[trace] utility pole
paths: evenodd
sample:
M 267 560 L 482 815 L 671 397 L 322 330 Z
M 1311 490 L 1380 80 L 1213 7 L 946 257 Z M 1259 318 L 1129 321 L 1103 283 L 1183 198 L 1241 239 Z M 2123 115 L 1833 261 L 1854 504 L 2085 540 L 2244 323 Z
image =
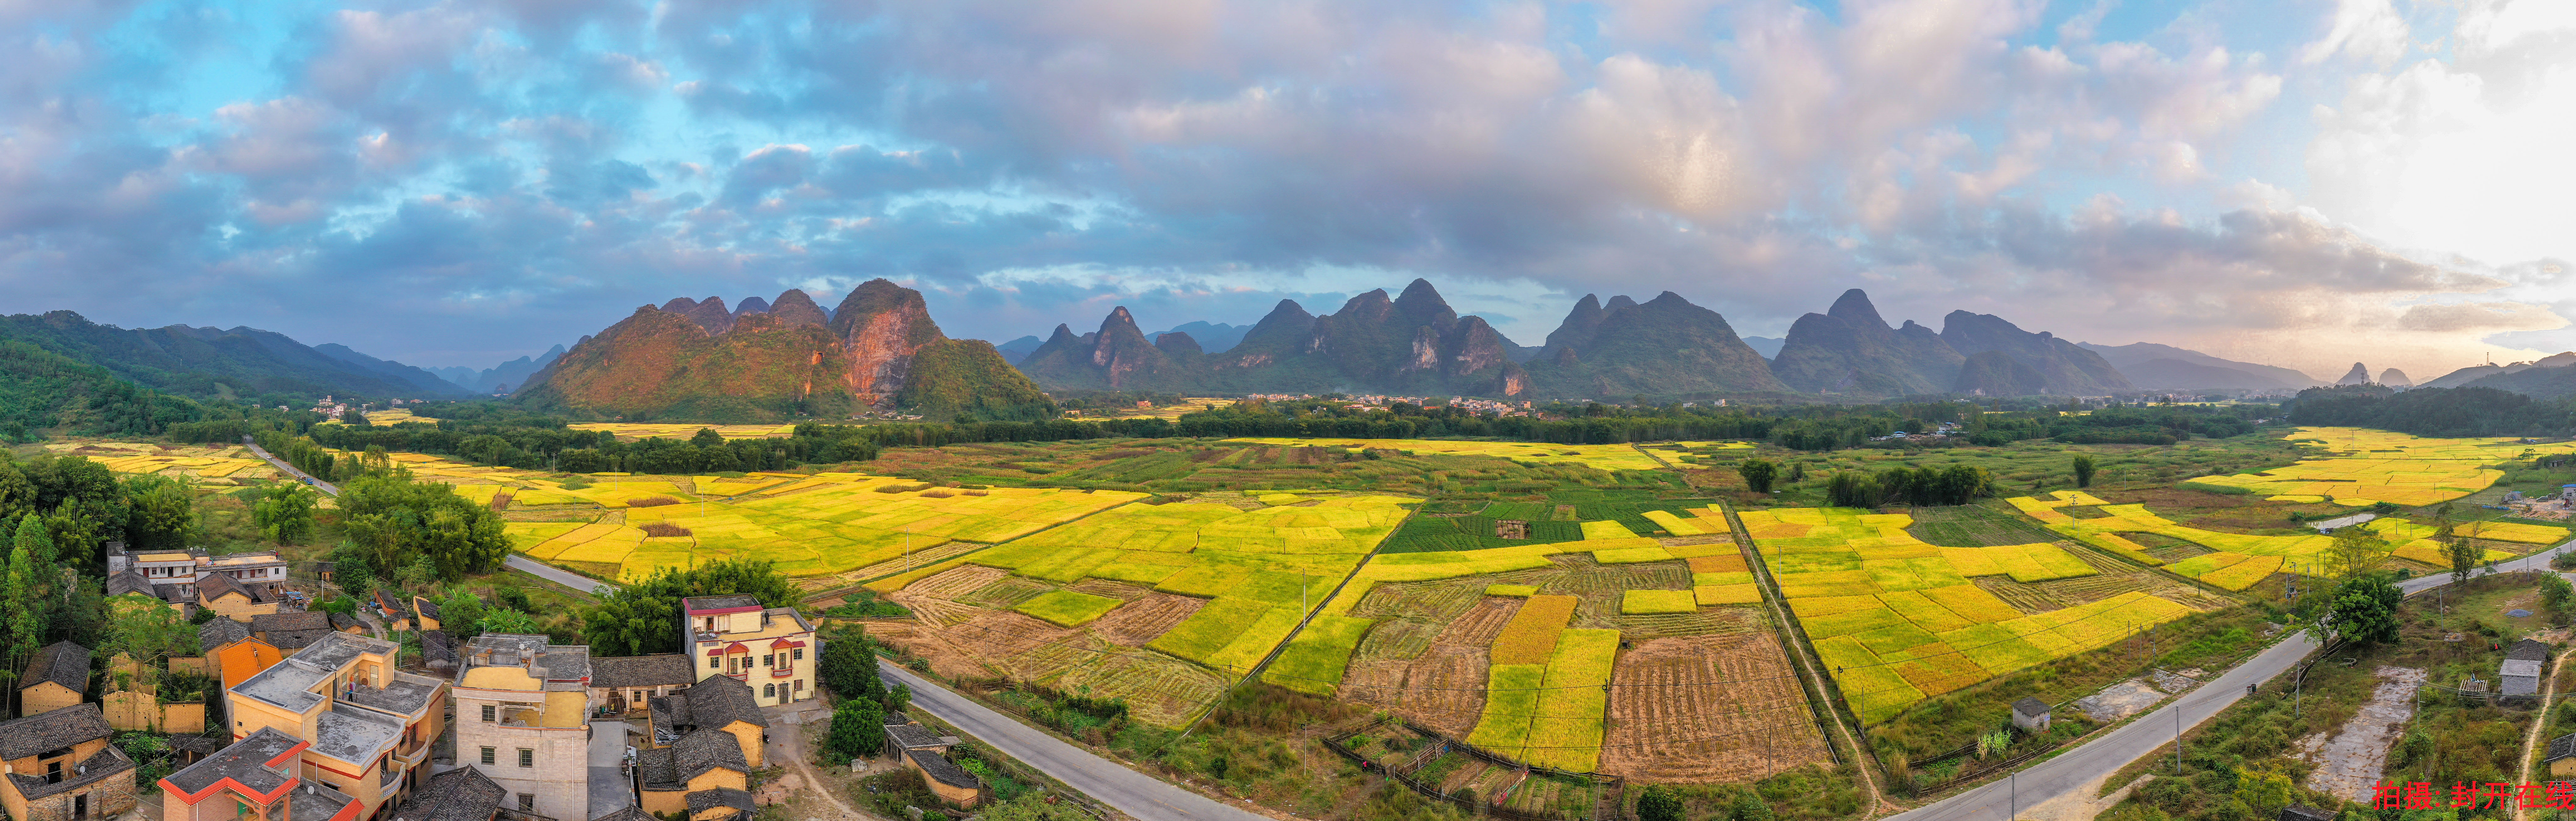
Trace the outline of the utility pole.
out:
M 2183 756 L 2182 711 L 2181 701 L 2177 700 L 2173 707 L 2176 720 L 2176 738 L 2175 743 L 2176 749 L 2175 772 L 2177 776 L 2181 773 Z

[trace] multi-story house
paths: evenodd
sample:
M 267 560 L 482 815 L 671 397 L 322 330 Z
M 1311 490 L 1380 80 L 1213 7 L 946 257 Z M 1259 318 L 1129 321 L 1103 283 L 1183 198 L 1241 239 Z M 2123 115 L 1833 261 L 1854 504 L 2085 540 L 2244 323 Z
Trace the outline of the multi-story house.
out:
M 619 714 L 647 710 L 647 699 L 683 691 L 699 680 L 699 667 L 688 655 L 675 653 L 624 657 L 591 658 L 593 702 Z
M 304 780 L 302 756 L 310 744 L 276 729 L 263 727 L 246 737 L 159 780 L 163 794 L 162 821 L 355 821 L 363 807 L 346 793 Z
M 265 726 L 309 743 L 299 754 L 302 778 L 348 795 L 362 807 L 358 816 L 374 818 L 379 810 L 418 789 L 428 778 L 430 752 L 443 731 L 448 682 L 396 671 L 398 644 L 348 633 L 327 632 L 320 639 L 227 689 L 227 716 L 234 739 L 245 739 Z
M 468 641 L 462 648 L 453 689 L 457 710 L 457 755 L 460 763 L 477 769 L 510 794 L 503 807 L 556 818 L 577 819 L 588 816 L 590 665 L 587 646 L 550 645 L 544 635 L 487 634 Z
M 649 697 L 648 747 L 637 752 L 638 804 L 647 812 L 659 815 L 678 813 L 695 821 L 717 821 L 748 805 L 749 773 L 765 765 L 766 718 L 748 686 L 731 676 L 711 675 L 682 693 Z
M 289 566 L 276 551 L 260 551 L 212 556 L 202 549 L 129 552 L 121 541 L 107 544 L 108 594 L 148 593 L 182 609 L 184 614 L 193 615 L 192 607 L 211 607 L 236 620 L 246 620 L 252 615 L 276 612 Z
M 683 597 L 683 634 L 687 653 L 700 664 L 700 678 L 722 674 L 748 685 L 763 707 L 813 699 L 818 694 L 816 670 L 819 659 L 813 626 L 793 607 L 764 608 L 752 595 Z
M 107 741 L 113 731 L 97 704 L 85 703 L 0 723 L 0 762 L 6 762 L 5 777 L 0 777 L 0 802 L 12 818 L 22 821 L 84 821 L 110 818 L 135 808 L 133 761 Z

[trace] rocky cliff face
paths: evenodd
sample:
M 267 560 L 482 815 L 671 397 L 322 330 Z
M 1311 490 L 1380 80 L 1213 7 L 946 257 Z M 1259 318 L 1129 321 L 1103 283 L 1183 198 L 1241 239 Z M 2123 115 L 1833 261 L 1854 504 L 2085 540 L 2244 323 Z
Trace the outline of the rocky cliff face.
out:
M 1957 380 L 1963 356 L 1930 329 L 1908 320 L 1902 328 L 1889 328 L 1861 288 L 1846 291 L 1824 314 L 1807 314 L 1795 321 L 1771 367 L 1780 380 L 1791 388 L 1809 392 L 1834 390 L 1836 385 L 1864 387 L 1862 392 L 1879 393 L 1927 394 L 1944 392 Z
M 1991 351 L 2001 352 L 2041 375 L 2045 381 L 2045 393 L 2057 395 L 2103 395 L 2136 389 L 2128 379 L 2096 353 L 2054 336 L 2051 332 L 2030 333 L 1999 317 L 1960 310 L 1945 316 L 1941 339 L 1957 352 L 1970 356 Z
M 1616 296 L 1595 316 L 1586 307 L 1595 299 L 1588 294 L 1557 332 L 1550 334 L 1550 351 L 1529 363 L 1529 374 L 1538 395 L 1557 397 L 1623 397 L 1639 394 L 1666 396 L 1695 393 L 1774 392 L 1786 390 L 1757 353 L 1746 345 L 1722 316 L 1667 290 L 1645 304 Z
M 1283 300 L 1238 343 L 1222 354 L 1207 354 L 1186 334 L 1167 334 L 1149 345 L 1125 307 L 1113 311 L 1096 332 L 1076 336 L 1063 325 L 1017 365 L 1042 384 L 1069 389 L 1151 390 L 1192 393 L 1368 391 L 1493 395 L 1527 388 L 1509 355 L 1512 345 L 1480 317 L 1459 318 L 1428 282 L 1417 280 L 1393 299 L 1379 289 L 1353 297 L 1334 313 L 1315 317 L 1291 300 Z
M 909 408 L 938 419 L 965 413 L 981 418 L 1038 418 L 1052 412 L 1052 403 L 986 343 L 945 339 L 931 319 L 918 293 L 879 279 L 855 288 L 829 323 L 807 295 L 791 289 L 761 312 L 727 312 L 721 299 L 676 299 L 661 308 L 642 306 L 630 317 L 583 341 L 529 380 L 517 396 L 537 406 L 593 409 L 635 420 L 658 418 L 700 421 L 775 421 L 802 415 L 835 418 L 862 407 Z

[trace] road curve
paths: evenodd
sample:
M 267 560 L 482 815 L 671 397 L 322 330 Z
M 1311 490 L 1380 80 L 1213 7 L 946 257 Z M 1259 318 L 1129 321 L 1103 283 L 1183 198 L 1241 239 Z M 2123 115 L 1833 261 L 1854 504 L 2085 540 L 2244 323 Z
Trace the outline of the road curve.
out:
M 507 566 L 564 586 L 576 591 L 602 596 L 615 594 L 617 587 L 514 553 L 505 560 Z M 278 469 L 299 480 L 307 480 L 309 485 L 327 495 L 335 497 L 341 494 L 340 489 L 331 483 L 321 481 L 273 456 L 245 435 L 243 444 L 252 452 Z
M 2025 810 L 2089 784 L 2141 758 L 2159 753 L 2169 756 L 2178 730 L 2207 720 L 2245 696 L 2247 685 L 2263 683 L 2294 666 L 2319 646 L 2304 629 L 2216 678 L 2137 720 L 2042 763 L 2019 771 L 2019 776 L 2030 776 L 2031 790 L 2015 792 L 2018 779 L 2001 780 L 1889 818 L 1905 821 L 2004 821 L 2015 808 Z M 2572 542 L 2497 565 L 2498 572 L 2547 568 L 2547 558 L 2576 544 Z M 2398 586 L 2409 595 L 2450 583 L 2451 575 L 2442 573 L 2405 580 Z
M 884 677 L 912 688 L 912 702 L 971 736 L 1101 802 L 1144 821 L 1270 821 L 1264 816 L 1226 805 L 1101 758 L 928 681 L 903 668 L 881 659 L 879 665 Z

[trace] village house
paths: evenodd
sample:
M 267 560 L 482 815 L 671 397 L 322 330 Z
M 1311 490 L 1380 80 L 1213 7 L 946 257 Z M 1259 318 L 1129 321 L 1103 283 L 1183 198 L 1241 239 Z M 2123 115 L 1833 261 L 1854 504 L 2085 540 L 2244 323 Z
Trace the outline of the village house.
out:
M 431 779 L 419 799 L 405 803 L 389 817 L 389 821 L 557 821 L 553 817 L 535 814 L 522 809 L 512 809 L 508 790 L 474 767 L 463 767 L 443 772 Z
M 250 617 L 247 621 L 254 636 L 282 651 L 292 652 L 313 644 L 323 636 L 334 632 L 332 614 L 320 611 L 269 613 Z
M 327 631 L 320 639 L 225 691 L 232 735 L 240 740 L 266 726 L 310 743 L 300 754 L 306 777 L 346 794 L 361 805 L 360 817 L 373 817 L 380 809 L 411 794 L 428 780 L 428 759 L 444 727 L 447 681 L 396 671 L 399 645 L 384 640 Z
M 33 715 L 81 703 L 88 686 L 92 653 L 90 649 L 68 641 L 62 641 L 40 649 L 30 661 L 19 685 L 19 702 L 21 715 Z
M 2501 702 L 2516 703 L 2536 701 L 2543 665 L 2549 655 L 2549 645 L 2532 639 L 2522 639 L 2509 647 L 2506 658 L 2500 665 Z
M 213 619 L 199 629 L 199 639 L 202 655 L 211 669 L 207 672 L 218 678 L 227 689 L 276 664 L 283 658 L 283 653 L 277 648 L 253 636 L 246 624 L 228 619 Z
M 479 770 L 515 798 L 506 806 L 558 818 L 586 818 L 589 781 L 588 758 L 591 666 L 586 646 L 551 645 L 544 635 L 484 634 L 465 643 L 452 690 L 458 711 L 457 750 L 459 763 Z
M 820 691 L 810 685 L 817 680 L 814 629 L 794 607 L 765 608 L 751 595 L 683 597 L 683 635 L 691 659 L 704 659 L 700 677 L 721 674 L 750 686 L 760 705 L 771 706 L 814 698 Z
M 133 761 L 107 741 L 113 732 L 98 705 L 85 703 L 0 723 L 0 762 L 6 763 L 6 777 L 0 782 L 0 804 L 18 821 L 82 821 L 111 818 L 135 808 Z
M 698 668 L 684 654 L 657 654 L 641 656 L 596 658 L 591 660 L 592 676 L 592 702 L 618 713 L 647 710 L 648 699 L 655 696 L 665 696 L 686 689 L 697 681 Z
M 362 808 L 349 794 L 302 779 L 302 755 L 310 744 L 273 728 L 262 728 L 242 739 L 158 780 L 163 794 L 162 821 L 233 821 L 250 817 L 277 821 L 356 821 Z
M 764 765 L 767 721 L 748 686 L 733 677 L 710 676 L 685 691 L 665 696 L 648 696 L 649 714 L 647 738 L 649 747 L 637 752 L 639 805 L 650 814 L 683 813 L 693 816 L 730 817 L 719 809 L 728 806 L 729 795 L 716 790 L 748 791 L 748 774 Z
M 948 751 L 962 740 L 956 737 L 940 735 L 917 723 L 890 716 L 884 727 L 887 738 L 886 751 L 899 757 L 903 766 L 921 773 L 930 789 L 944 801 L 961 808 L 974 806 L 983 799 L 983 786 L 979 778 L 946 758 Z

